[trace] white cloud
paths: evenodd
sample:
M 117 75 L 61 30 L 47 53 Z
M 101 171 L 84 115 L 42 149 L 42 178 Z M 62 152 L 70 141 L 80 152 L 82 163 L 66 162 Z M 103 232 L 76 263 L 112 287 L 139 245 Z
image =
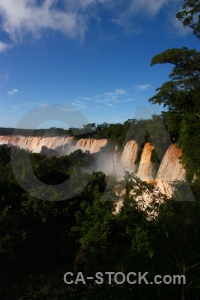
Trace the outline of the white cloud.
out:
M 1 30 L 5 32 L 9 36 L 12 43 L 25 42 L 25 37 L 30 36 L 37 38 L 41 37 L 44 31 L 49 30 L 57 31 L 61 32 L 70 38 L 77 38 L 83 41 L 85 33 L 89 28 L 89 22 L 91 18 L 96 19 L 97 24 L 101 18 L 98 14 L 99 4 L 112 12 L 110 21 L 112 21 L 122 27 L 130 34 L 133 34 L 141 32 L 140 25 L 135 23 L 133 18 L 136 14 L 145 15 L 145 19 L 157 14 L 161 9 L 167 5 L 171 10 L 170 5 L 174 3 L 174 0 L 128 0 L 124 1 L 120 0 L 45 0 L 41 1 L 35 0 L 17 0 L 17 6 L 16 4 L 16 0 L 0 0 L 0 20 Z M 0 41 L 0 52 L 4 51 L 11 47 L 11 46 Z M 178 0 L 175 2 L 179 3 L 183 0 Z
M 115 89 L 115 93 L 118 95 L 122 95 L 126 93 L 125 91 L 121 89 L 117 89 L 116 91 Z
M 0 53 L 5 51 L 10 48 L 11 48 L 11 45 L 4 43 L 0 41 Z
M 129 102 L 133 101 L 133 96 L 129 94 L 126 90 L 122 89 L 117 89 L 112 92 L 106 92 L 102 94 L 93 96 L 96 103 L 100 103 L 105 105 L 109 107 L 111 107 L 115 105 L 120 103 Z
M 106 92 L 96 95 L 92 97 L 78 97 L 70 104 L 74 107 L 78 109 L 97 110 L 101 109 L 101 110 L 106 108 L 104 107 L 112 107 L 120 103 L 130 102 L 133 101 L 133 96 L 129 94 L 126 90 L 122 89 L 115 89 L 114 91 L 110 92 Z
M 86 109 L 87 107 L 84 103 L 78 100 L 75 100 L 75 101 L 71 103 L 76 109 Z
M 139 25 L 134 23 L 134 22 L 131 18 L 132 14 L 130 15 L 129 16 L 130 11 L 123 13 L 115 18 L 112 19 L 112 22 L 116 24 L 121 27 L 126 35 L 131 36 L 138 34 L 142 32 L 142 30 Z
M 13 89 L 7 92 L 8 97 L 9 96 L 12 96 L 20 91 L 17 89 Z
M 119 10 L 117 15 L 112 19 L 113 23 L 118 24 L 123 29 L 126 34 L 131 35 L 140 34 L 143 30 L 143 26 L 142 19 L 147 20 L 156 17 L 162 9 L 166 14 L 166 19 L 163 19 L 163 24 L 166 20 L 168 27 L 171 22 L 168 17 L 170 13 L 170 19 L 172 15 L 175 20 L 176 18 L 176 14 L 178 10 L 182 4 L 183 0 L 175 0 L 177 1 L 171 0 L 127 0 L 126 8 Z M 137 16 L 141 17 L 140 18 L 140 22 L 139 24 Z M 181 28 L 174 28 L 179 30 Z
M 83 39 L 83 35 L 86 28 L 85 20 L 81 16 L 76 9 L 74 9 L 70 3 L 72 1 L 66 1 L 66 10 L 61 10 L 55 5 L 61 1 L 53 0 L 49 0 L 43 1 L 41 5 L 37 5 L 38 0 L 18 0 L 16 6 L 16 0 L 0 0 L 0 14 L 2 18 L 2 28 L 10 37 L 12 41 L 23 41 L 24 35 L 31 33 L 35 38 L 40 37 L 43 30 L 48 29 L 54 30 L 62 32 L 68 36 L 72 38 L 77 36 Z
M 131 3 L 129 10 L 130 10 L 130 13 L 135 13 L 141 11 L 145 11 L 153 16 L 157 14 L 163 6 L 164 6 L 170 3 L 172 0 L 136 0 L 132 0 Z
M 94 12 L 99 4 L 103 4 L 111 0 L 45 0 L 41 1 L 35 0 L 17 0 L 17 6 L 16 4 L 16 0 L 0 0 L 0 5 L 1 29 L 8 34 L 11 40 L 15 42 L 24 42 L 24 37 L 31 34 L 35 38 L 41 37 L 43 31 L 48 29 L 61 32 L 70 38 L 78 38 L 83 41 L 85 32 L 87 29 L 87 23 L 90 18 L 94 18 Z
M 151 86 L 150 84 L 145 84 L 143 85 L 139 85 L 135 86 L 135 88 L 142 91 L 145 90 Z
M 102 95 L 100 96 L 101 100 L 97 100 L 95 101 L 100 102 L 106 104 L 108 106 L 113 106 L 113 104 L 116 104 L 122 102 L 122 100 L 126 94 L 125 90 L 119 89 L 114 90 L 116 91 L 110 92 L 106 92 Z

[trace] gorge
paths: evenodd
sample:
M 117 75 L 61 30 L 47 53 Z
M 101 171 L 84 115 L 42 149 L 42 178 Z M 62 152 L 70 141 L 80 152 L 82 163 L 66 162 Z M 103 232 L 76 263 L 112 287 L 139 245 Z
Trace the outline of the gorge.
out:
M 122 151 L 116 150 L 119 148 L 115 146 L 113 153 L 105 151 L 104 155 L 99 156 L 98 170 L 101 170 L 109 175 L 115 173 L 116 177 L 121 178 L 123 177 L 124 171 L 134 172 L 140 179 L 153 184 L 156 187 L 160 188 L 161 192 L 169 196 L 172 194 L 171 183 L 176 180 L 185 180 L 185 171 L 179 159 L 181 153 L 181 149 L 177 148 L 175 144 L 171 144 L 167 150 L 160 164 L 159 163 L 157 174 L 155 174 L 154 165 L 158 165 L 151 162 L 151 157 L 154 147 L 150 142 L 145 143 L 139 161 L 139 165 L 136 161 L 138 154 L 139 147 L 136 141 L 132 140 L 128 140 L 122 150 Z M 92 154 L 97 153 L 101 153 L 101 149 L 106 149 L 107 139 L 94 139 L 88 138 L 86 139 L 82 138 L 76 141 L 72 136 L 40 137 L 6 135 L 8 136 L 0 136 L 0 144 L 14 145 L 35 153 L 40 153 L 43 147 L 50 149 L 62 149 L 62 153 L 68 154 L 80 148 L 83 152 L 88 151 Z

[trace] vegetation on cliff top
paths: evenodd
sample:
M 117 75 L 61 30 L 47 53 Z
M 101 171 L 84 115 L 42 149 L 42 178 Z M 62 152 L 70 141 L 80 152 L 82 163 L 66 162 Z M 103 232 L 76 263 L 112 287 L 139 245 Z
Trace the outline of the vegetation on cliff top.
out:
M 169 109 L 160 117 L 154 116 L 154 122 L 147 125 L 147 121 L 129 120 L 123 124 L 101 125 L 93 126 L 93 131 L 98 130 L 98 138 L 108 138 L 121 144 L 126 139 L 134 138 L 142 142 L 151 138 L 164 143 L 165 137 L 155 126 L 159 127 L 161 117 L 172 135 L 183 148 L 182 160 L 188 171 L 188 176 L 195 201 L 177 201 L 173 198 L 150 209 L 156 209 L 159 213 L 156 219 L 147 220 L 147 211 L 142 212 L 130 191 L 134 189 L 142 194 L 146 190 L 151 191 L 151 186 L 141 182 L 128 173 L 125 174 L 124 181 L 125 194 L 123 197 L 124 205 L 117 214 L 113 212 L 116 199 L 112 188 L 116 185 L 114 178 L 104 198 L 103 197 L 108 178 L 101 172 L 94 172 L 90 175 L 80 171 L 74 179 L 78 188 L 77 182 L 89 180 L 84 190 L 71 199 L 63 201 L 46 201 L 37 199 L 31 196 L 19 186 L 13 173 L 10 158 L 10 146 L 0 146 L 0 264 L 0 298 L 5 300 L 14 299 L 64 300 L 69 299 L 139 299 L 143 300 L 158 299 L 172 299 L 191 300 L 200 298 L 200 265 L 200 158 L 200 108 L 198 95 L 200 90 L 199 65 L 199 52 L 185 48 L 170 49 L 152 58 L 152 65 L 170 63 L 174 65 L 169 81 L 157 89 L 157 94 L 149 100 L 153 103 L 163 104 Z M 85 277 L 94 276 L 95 272 L 148 272 L 150 282 L 155 275 L 186 275 L 186 285 L 153 285 L 138 284 L 108 285 L 106 281 L 100 286 L 91 281 L 84 285 L 80 282 L 76 285 L 66 285 L 63 281 L 63 274 L 68 271 L 75 273 L 82 271 Z M 68 156 L 48 158 L 40 154 L 31 154 L 33 170 L 40 180 L 48 184 L 57 184 L 66 180 L 75 170 L 92 162 L 92 155 L 77 151 Z M 176 15 L 185 26 L 189 26 L 198 39 L 200 30 L 200 1 L 185 0 L 182 11 Z M 22 173 L 28 184 L 30 179 L 27 175 L 22 150 L 15 148 L 18 158 L 17 162 L 22 168 Z M 137 132 L 138 121 L 141 127 Z M 75 184 L 71 182 L 71 190 Z M 141 190 L 136 187 L 142 186 Z

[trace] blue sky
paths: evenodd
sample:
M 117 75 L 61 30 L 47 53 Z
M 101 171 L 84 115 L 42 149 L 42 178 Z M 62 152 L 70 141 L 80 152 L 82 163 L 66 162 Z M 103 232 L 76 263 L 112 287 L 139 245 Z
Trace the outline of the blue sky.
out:
M 133 118 L 138 107 L 150 105 L 148 99 L 155 94 L 155 89 L 167 80 L 171 67 L 167 65 L 163 65 L 151 67 L 150 63 L 153 56 L 169 48 L 186 46 L 190 48 L 199 48 L 199 41 L 176 20 L 175 16 L 182 4 L 183 0 L 24 0 L 0 0 L 0 123 L 0 127 L 15 127 L 22 117 L 33 109 L 41 105 L 55 104 L 64 105 L 79 110 L 89 121 L 97 124 L 105 122 L 112 123 L 121 123 L 129 118 Z M 51 121 L 48 125 L 65 127 L 57 122 Z M 41 127 L 48 126 L 43 123 Z

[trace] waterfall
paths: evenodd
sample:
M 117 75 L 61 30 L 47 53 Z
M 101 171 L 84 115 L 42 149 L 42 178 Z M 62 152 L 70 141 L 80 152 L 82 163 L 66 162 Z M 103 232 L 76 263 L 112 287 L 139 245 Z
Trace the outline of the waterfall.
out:
M 141 157 L 137 174 L 138 177 L 143 180 L 147 180 L 147 181 L 152 179 L 153 177 L 153 165 L 151 162 L 151 157 L 152 151 L 154 148 L 154 146 L 148 142 L 149 143 L 146 143 L 143 149 Z
M 157 187 L 159 187 L 162 193 L 163 193 L 170 197 L 173 193 L 173 189 L 171 186 L 171 182 L 175 181 L 176 180 L 185 180 L 185 170 L 180 162 L 179 158 L 182 153 L 181 149 L 177 148 L 175 144 L 171 144 L 173 145 L 170 145 L 165 154 L 160 165 L 157 176 L 156 180 L 157 184 Z
M 131 140 L 127 142 L 124 148 L 121 159 L 121 165 L 125 168 L 129 168 L 133 170 L 134 168 L 134 164 L 137 157 L 138 147 L 137 141 Z
M 153 181 L 153 163 L 151 163 L 151 154 L 154 146 L 148 142 L 144 146 L 141 157 L 137 174 L 137 176 L 141 179 L 151 183 L 156 187 L 160 188 L 161 192 L 169 197 L 173 195 L 173 188 L 171 183 L 176 180 L 185 180 L 185 171 L 179 160 L 181 153 L 181 149 L 177 148 L 175 144 L 170 145 L 163 158 L 158 171 L 156 179 Z M 80 139 L 75 143 L 74 137 L 65 137 L 61 136 L 53 137 L 36 137 L 15 135 L 9 135 L 5 136 L 0 136 L 0 144 L 14 145 L 32 152 L 39 153 L 44 146 L 50 149 L 55 149 L 58 147 L 64 147 L 65 151 L 64 153 L 68 154 L 78 149 L 84 151 L 90 151 L 90 153 L 96 153 L 100 151 L 102 147 L 105 147 L 107 143 L 107 139 Z M 126 143 L 120 159 L 117 153 L 112 154 L 112 155 L 107 152 L 98 157 L 97 164 L 97 169 L 103 171 L 107 174 L 115 174 L 115 177 L 120 180 L 123 178 L 125 169 L 131 172 L 136 172 L 136 166 L 135 162 L 137 157 L 138 149 L 137 141 L 131 140 Z M 117 151 L 116 146 L 114 151 Z M 108 159 L 110 154 L 110 160 Z
M 73 139 L 73 137 L 35 137 L 27 136 L 29 137 L 21 136 L 15 136 L 9 135 L 11 136 L 0 136 L 0 144 L 5 144 L 9 145 L 10 144 L 35 153 L 39 153 L 41 150 L 43 146 L 44 146 L 50 149 L 56 149 L 57 147 L 64 146 L 71 143 Z
M 43 146 L 44 146 L 50 149 L 55 149 L 58 147 L 67 145 L 71 143 L 73 139 L 73 137 L 35 137 L 27 136 L 29 137 L 21 136 L 15 136 L 9 135 L 11 136 L 0 136 L 0 144 L 10 144 L 31 151 L 35 153 L 39 153 L 41 150 Z M 79 140 L 78 140 L 75 146 L 72 146 L 69 152 L 76 151 L 74 150 L 80 149 L 83 151 L 89 151 L 93 153 L 99 152 L 101 148 L 105 146 L 107 142 L 107 139 L 99 139 L 101 140 L 93 139 L 81 139 Z
M 107 143 L 107 139 L 101 139 L 99 140 L 95 139 L 91 139 L 87 138 L 89 139 L 81 139 L 77 141 L 77 143 L 75 147 L 75 149 L 81 149 L 83 151 L 90 151 L 90 153 L 95 153 L 99 152 L 101 148 L 105 146 Z

